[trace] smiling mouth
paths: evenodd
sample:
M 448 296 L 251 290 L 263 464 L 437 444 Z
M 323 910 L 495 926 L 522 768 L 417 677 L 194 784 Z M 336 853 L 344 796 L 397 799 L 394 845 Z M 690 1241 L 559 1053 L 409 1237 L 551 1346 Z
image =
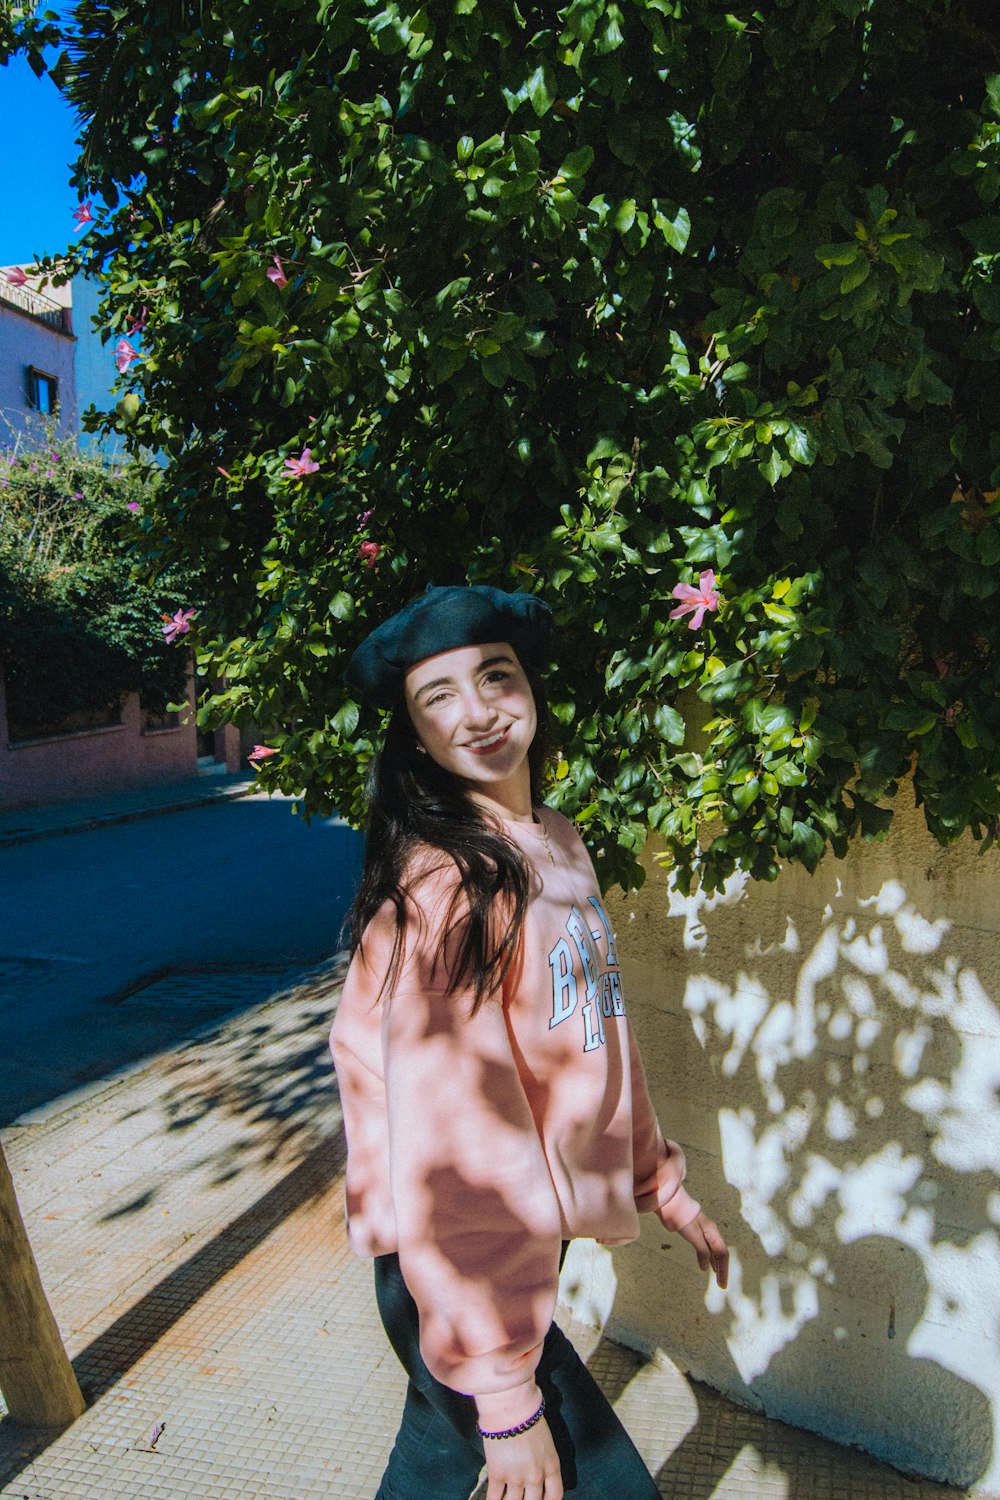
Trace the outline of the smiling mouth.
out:
M 509 731 L 509 727 L 483 739 L 468 743 L 465 747 L 474 753 L 480 754 L 491 752 L 500 746 L 506 739 Z

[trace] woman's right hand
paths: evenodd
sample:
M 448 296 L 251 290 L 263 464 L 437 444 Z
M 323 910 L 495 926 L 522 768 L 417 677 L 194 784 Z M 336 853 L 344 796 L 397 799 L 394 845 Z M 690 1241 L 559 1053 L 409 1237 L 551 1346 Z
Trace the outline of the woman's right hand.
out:
M 692 1244 L 696 1252 L 699 1268 L 704 1271 L 711 1269 L 715 1275 L 719 1287 L 723 1290 L 727 1288 L 730 1254 L 718 1226 L 699 1210 L 697 1217 L 678 1233 Z
M 488 1481 L 486 1500 L 561 1500 L 564 1494 L 559 1460 L 548 1425 L 543 1417 L 529 1430 L 514 1437 L 499 1439 L 484 1439 Z

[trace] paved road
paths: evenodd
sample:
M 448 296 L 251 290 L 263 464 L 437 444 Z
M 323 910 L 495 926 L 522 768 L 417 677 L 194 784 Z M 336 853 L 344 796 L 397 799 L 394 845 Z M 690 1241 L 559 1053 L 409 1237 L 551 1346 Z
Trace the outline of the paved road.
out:
M 360 865 L 361 841 L 332 818 L 306 825 L 287 800 L 251 797 L 0 850 L 0 1126 L 171 1045 L 220 1015 L 264 1000 L 281 982 L 281 971 L 299 969 L 328 957 L 340 946 L 340 928 Z M 148 988 L 142 982 L 167 969 L 188 971 Z

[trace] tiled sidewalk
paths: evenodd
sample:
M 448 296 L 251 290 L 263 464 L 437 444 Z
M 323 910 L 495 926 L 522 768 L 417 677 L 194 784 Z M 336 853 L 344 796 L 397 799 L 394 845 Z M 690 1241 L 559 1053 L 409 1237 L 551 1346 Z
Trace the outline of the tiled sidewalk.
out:
M 87 1413 L 61 1435 L 31 1433 L 0 1420 L 0 1496 L 29 1500 L 371 1500 L 399 1414 L 404 1380 L 377 1321 L 369 1267 L 350 1254 L 342 1229 L 342 1137 L 325 1040 L 336 994 L 336 972 L 318 973 L 100 1092 L 4 1131 L 4 1145 L 45 1285 L 89 1402 Z M 731 1406 L 706 1388 L 692 1386 L 669 1362 L 649 1363 L 580 1326 L 572 1334 L 640 1445 L 665 1497 L 687 1500 L 928 1500 L 960 1493 L 926 1482 L 912 1482 L 862 1456 Z

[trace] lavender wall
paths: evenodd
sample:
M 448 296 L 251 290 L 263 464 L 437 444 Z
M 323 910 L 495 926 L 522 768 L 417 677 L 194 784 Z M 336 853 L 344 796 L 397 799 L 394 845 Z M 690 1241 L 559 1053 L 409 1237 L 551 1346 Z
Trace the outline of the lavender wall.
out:
M 32 366 L 55 377 L 59 384 L 59 436 L 67 435 L 75 430 L 77 401 L 74 356 L 76 340 L 68 329 L 72 326 L 70 314 L 41 299 L 28 288 L 11 288 L 0 268 L 0 445 L 8 445 L 23 431 L 31 415 L 27 390 L 27 368 Z M 51 321 L 40 315 L 43 310 Z M 58 319 L 62 326 L 54 326 Z

